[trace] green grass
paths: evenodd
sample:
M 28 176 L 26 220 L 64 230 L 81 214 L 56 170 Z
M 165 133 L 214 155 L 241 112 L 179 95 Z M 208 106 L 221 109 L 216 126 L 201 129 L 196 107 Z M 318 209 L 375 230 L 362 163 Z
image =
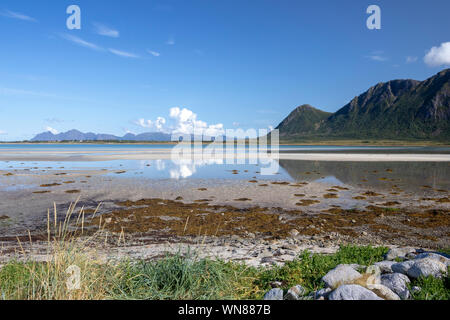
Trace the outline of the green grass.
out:
M 11 262 L 4 266 L 0 270 L 0 300 L 88 300 L 96 300 L 104 298 L 108 283 L 105 278 L 109 269 L 105 266 L 99 265 L 87 260 L 83 261 L 78 259 L 71 262 L 65 260 L 63 263 L 53 262 L 29 262 L 25 263 L 21 262 Z M 81 266 L 81 286 L 80 290 L 67 290 L 66 282 L 69 276 L 66 272 L 67 266 L 72 264 Z
M 244 283 L 250 273 L 244 265 L 206 259 L 198 259 L 194 256 L 185 257 L 178 254 L 156 261 L 150 262 L 140 261 L 134 262 L 130 261 L 123 263 L 117 267 L 121 270 L 119 278 L 115 280 L 111 296 L 115 299 L 150 299 L 154 300 L 169 299 L 183 300 L 188 299 L 196 300 L 217 299 L 239 299 L 239 291 L 247 291 L 240 283 Z
M 301 283 L 309 292 L 322 288 L 321 278 L 330 270 L 340 264 L 352 264 L 369 265 L 382 260 L 388 249 L 384 247 L 358 246 L 343 246 L 334 254 L 312 254 L 306 251 L 294 260 L 280 267 L 262 268 L 248 267 L 241 263 L 200 259 L 191 253 L 184 256 L 180 254 L 170 255 L 156 261 L 129 260 L 113 264 L 101 264 L 86 260 L 79 251 L 63 259 L 55 260 L 48 263 L 18 262 L 11 262 L 0 268 L 0 299 L 150 299 L 154 300 L 173 299 L 181 300 L 186 299 L 200 300 L 211 299 L 261 299 L 269 289 L 271 281 L 280 281 L 284 290 Z M 424 278 L 413 281 L 410 286 L 418 286 L 423 289 L 413 295 L 413 299 L 426 300 L 450 300 L 450 282 L 448 276 L 441 279 Z M 82 290 L 68 291 L 65 287 L 66 275 L 64 271 L 68 263 L 80 264 L 82 275 Z
M 409 287 L 417 286 L 421 288 L 420 292 L 412 293 L 413 299 L 418 300 L 450 300 L 450 279 L 447 271 L 447 276 L 441 279 L 430 276 L 420 278 L 416 280 L 412 281 Z

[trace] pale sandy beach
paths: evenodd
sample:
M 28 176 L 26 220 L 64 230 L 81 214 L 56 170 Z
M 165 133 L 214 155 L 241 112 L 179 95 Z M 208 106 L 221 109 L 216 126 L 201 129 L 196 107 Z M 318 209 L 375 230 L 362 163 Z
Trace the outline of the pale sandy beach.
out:
M 366 153 L 281 153 L 274 155 L 263 153 L 239 153 L 218 155 L 199 152 L 196 153 L 180 154 L 181 160 L 240 159 L 265 159 L 326 161 L 383 161 L 387 162 L 392 161 L 412 162 L 417 161 L 450 162 L 450 154 L 408 154 L 378 153 L 376 154 Z M 173 155 L 169 149 L 153 149 L 151 150 L 138 150 L 114 151 L 102 150 L 100 155 L 99 151 L 85 150 L 75 152 L 71 151 L 51 151 L 47 152 L 37 151 L 28 151 L 4 150 L 0 151 L 0 161 L 97 161 L 120 160 L 168 160 L 172 159 Z

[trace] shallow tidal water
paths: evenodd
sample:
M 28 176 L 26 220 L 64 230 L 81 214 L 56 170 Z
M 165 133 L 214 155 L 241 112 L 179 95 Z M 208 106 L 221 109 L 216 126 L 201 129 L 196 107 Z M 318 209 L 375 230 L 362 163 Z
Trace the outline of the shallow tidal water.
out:
M 284 160 L 279 160 L 279 168 L 275 175 L 262 175 L 260 170 L 268 164 L 228 164 L 215 161 L 186 161 L 182 163 L 175 163 L 170 160 L 110 160 L 112 161 L 66 162 L 36 161 L 31 162 L 5 161 L 0 162 L 0 170 L 9 172 L 28 173 L 36 175 L 47 174 L 52 171 L 67 172 L 85 170 L 105 171 L 106 175 L 117 177 L 155 179 L 159 180 L 172 179 L 176 180 L 191 179 L 226 179 L 249 180 L 253 179 L 273 181 L 302 181 L 332 184 L 344 184 L 356 187 L 368 187 L 376 189 L 389 189 L 393 186 L 409 191 L 420 190 L 424 188 L 430 188 L 446 190 L 450 190 L 450 163 L 446 162 L 368 162 Z M 0 177 L 0 188 L 5 182 L 6 177 Z M 14 189 L 21 188 L 17 184 Z

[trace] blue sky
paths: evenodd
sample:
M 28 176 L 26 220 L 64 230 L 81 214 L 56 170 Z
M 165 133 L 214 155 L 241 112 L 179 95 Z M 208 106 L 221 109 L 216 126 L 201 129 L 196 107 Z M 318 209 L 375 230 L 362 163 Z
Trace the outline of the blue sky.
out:
M 128 131 L 136 133 L 177 128 L 184 125 L 184 121 L 196 121 L 207 127 L 222 124 L 224 128 L 265 128 L 276 125 L 297 106 L 307 103 L 327 111 L 335 111 L 354 97 L 378 82 L 402 78 L 426 79 L 448 66 L 448 51 L 440 45 L 450 41 L 450 0 L 406 1 L 358 1 L 214 0 L 153 1 L 133 0 L 58 1 L 52 0 L 2 0 L 0 7 L 0 140 L 23 140 L 49 128 L 60 132 L 75 128 L 79 130 L 123 135 Z M 66 26 L 66 8 L 73 3 L 81 7 L 81 30 L 68 30 Z M 366 26 L 366 9 L 371 3 L 381 7 L 381 30 L 369 30 Z M 425 63 L 424 58 L 432 47 L 437 47 L 438 61 Z

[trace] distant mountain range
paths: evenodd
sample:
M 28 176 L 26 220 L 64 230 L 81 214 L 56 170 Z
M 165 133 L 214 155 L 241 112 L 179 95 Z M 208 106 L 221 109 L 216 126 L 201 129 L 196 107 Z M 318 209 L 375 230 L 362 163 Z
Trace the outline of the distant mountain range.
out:
M 289 114 L 278 126 L 281 140 L 294 140 L 361 139 L 416 139 L 439 140 L 450 140 L 450 69 L 445 69 L 434 76 L 424 81 L 408 80 L 395 80 L 375 85 L 361 95 L 356 97 L 335 113 L 324 112 L 309 105 L 301 105 Z
M 287 116 L 277 127 L 280 132 L 280 140 L 285 141 L 319 140 L 370 139 L 435 140 L 450 141 L 450 69 L 445 69 L 434 76 L 424 81 L 410 80 L 394 80 L 375 85 L 362 94 L 356 97 L 336 112 L 332 113 L 323 111 L 306 104 L 298 107 Z M 30 141 L 171 141 L 171 134 L 155 132 L 142 133 L 137 135 L 128 133 L 122 137 L 108 134 L 83 133 L 77 130 L 72 130 L 57 134 L 46 132 L 37 135 Z
M 41 141 L 45 142 L 50 141 L 54 142 L 59 141 L 160 141 L 162 142 L 171 141 L 171 135 L 169 134 L 157 132 L 152 132 L 144 133 L 136 135 L 131 133 L 128 133 L 122 137 L 117 136 L 108 134 L 96 134 L 91 132 L 85 133 L 81 132 L 77 130 L 71 130 L 66 132 L 55 134 L 51 132 L 44 132 L 36 135 L 31 141 L 38 142 L 36 141 Z

